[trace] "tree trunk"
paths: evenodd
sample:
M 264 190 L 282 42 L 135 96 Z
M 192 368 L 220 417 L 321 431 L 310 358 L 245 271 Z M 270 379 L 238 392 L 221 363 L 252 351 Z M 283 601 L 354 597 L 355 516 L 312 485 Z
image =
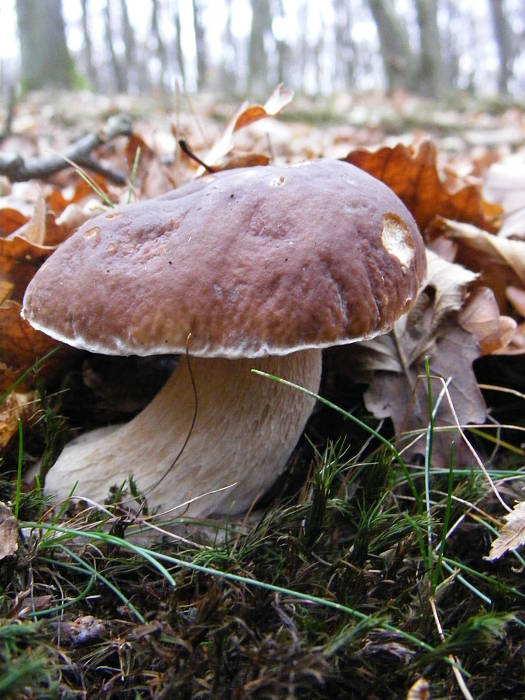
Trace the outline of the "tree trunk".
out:
M 267 50 L 265 40 L 268 36 L 272 36 L 272 20 L 269 0 L 251 0 L 252 19 L 249 43 L 248 70 L 248 88 L 251 93 L 256 96 L 262 96 L 267 92 L 269 76 L 269 66 Z
M 369 6 L 376 24 L 378 33 L 382 59 L 387 80 L 387 86 L 389 93 L 400 88 L 414 89 L 414 58 L 409 43 L 408 33 L 405 26 L 395 11 L 392 0 L 368 0 Z
M 89 0 L 81 0 L 82 14 L 81 18 L 84 43 L 84 52 L 87 72 L 91 88 L 97 92 L 99 89 L 98 73 L 93 62 L 93 55 L 91 37 L 89 25 Z
M 179 5 L 177 1 L 175 8 L 175 16 L 174 20 L 175 26 L 175 37 L 176 47 L 175 45 L 178 66 L 182 82 L 182 87 L 185 92 L 186 90 L 186 76 L 185 63 L 182 45 L 182 37 Z
M 73 80 L 73 63 L 66 44 L 65 29 L 62 13 L 61 0 L 17 0 L 16 8 L 21 54 L 21 78 L 23 87 L 28 90 L 39 89 L 48 86 L 71 88 Z
M 498 89 L 500 94 L 506 96 L 509 94 L 509 82 L 512 77 L 512 64 L 514 59 L 512 41 L 512 30 L 505 13 L 504 0 L 490 0 L 490 7 L 494 34 L 497 46 L 499 60 L 498 83 Z
M 356 48 L 351 36 L 352 22 L 351 4 L 349 0 L 333 0 L 333 6 L 335 22 L 335 51 L 334 72 L 334 82 L 337 89 L 347 90 L 352 88 L 354 80 L 354 75 Z
M 233 13 L 232 0 L 226 0 L 227 18 L 224 32 L 222 38 L 222 51 L 220 73 L 221 90 L 227 93 L 234 94 L 236 91 L 239 78 L 238 65 L 238 49 L 236 40 L 232 29 Z
M 207 60 L 206 37 L 204 25 L 202 21 L 202 7 L 198 0 L 192 0 L 194 29 L 196 47 L 197 65 L 197 86 L 198 90 L 204 89 L 207 84 L 207 68 L 208 70 Z
M 160 31 L 158 13 L 159 9 L 158 4 L 158 0 L 152 0 L 151 30 L 156 44 L 156 56 L 159 61 L 160 67 L 159 86 L 164 93 L 166 89 L 166 79 L 168 68 L 167 51 L 161 36 Z
M 110 56 L 110 60 L 117 91 L 122 93 L 127 91 L 127 75 L 122 66 L 117 56 L 114 46 L 110 7 L 110 0 L 106 0 L 104 16 L 105 24 L 105 37 Z
M 440 35 L 437 19 L 438 5 L 438 0 L 415 0 L 420 40 L 420 51 L 419 70 L 418 93 L 427 97 L 437 98 L 442 94 L 443 86 L 443 70 Z

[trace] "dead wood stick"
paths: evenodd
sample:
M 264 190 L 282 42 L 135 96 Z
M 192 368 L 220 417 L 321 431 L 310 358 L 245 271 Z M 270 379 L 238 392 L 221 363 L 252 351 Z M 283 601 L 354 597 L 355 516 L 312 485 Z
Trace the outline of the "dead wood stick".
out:
M 18 154 L 10 153 L 0 153 L 0 174 L 7 176 L 11 182 L 20 182 L 35 178 L 43 179 L 70 166 L 68 160 L 88 168 L 102 174 L 108 179 L 118 184 L 125 184 L 127 179 L 125 174 L 102 164 L 90 157 L 90 153 L 96 148 L 120 135 L 129 135 L 132 131 L 132 123 L 129 115 L 121 114 L 110 118 L 103 129 L 83 136 L 67 148 L 63 155 L 55 154 L 25 159 Z

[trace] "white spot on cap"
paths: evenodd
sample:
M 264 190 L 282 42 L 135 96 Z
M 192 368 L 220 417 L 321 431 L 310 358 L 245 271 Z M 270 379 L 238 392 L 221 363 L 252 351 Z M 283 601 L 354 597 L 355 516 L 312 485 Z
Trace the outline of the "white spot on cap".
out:
M 401 218 L 397 214 L 391 213 L 387 213 L 383 217 L 382 244 L 389 254 L 397 258 L 403 270 L 409 267 L 414 257 L 414 244 L 408 228 Z
M 269 183 L 271 187 L 280 187 L 284 185 L 286 181 L 286 177 L 281 175 L 280 177 L 276 177 L 271 179 Z

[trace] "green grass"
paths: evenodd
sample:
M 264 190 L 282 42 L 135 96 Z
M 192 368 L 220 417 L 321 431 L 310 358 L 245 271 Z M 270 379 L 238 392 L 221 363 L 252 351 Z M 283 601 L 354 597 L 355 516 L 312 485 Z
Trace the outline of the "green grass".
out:
M 18 553 L 0 566 L 0 691 L 5 698 L 73 698 L 89 688 L 92 697 L 129 698 L 248 698 L 403 697 L 421 675 L 429 681 L 433 697 L 517 698 L 524 692 L 525 593 L 522 586 L 524 560 L 517 551 L 492 564 L 484 560 L 503 513 L 481 469 L 455 466 L 452 448 L 449 469 L 435 469 L 432 464 L 433 424 L 428 425 L 424 465 L 407 464 L 384 427 L 369 428 L 363 411 L 358 416 L 321 397 L 318 425 L 338 414 L 344 427 L 337 439 L 302 443 L 282 497 L 246 523 L 202 521 L 184 532 L 184 538 L 154 536 L 149 516 L 133 517 L 118 503 L 136 488 L 130 483 L 101 509 L 79 504 L 52 511 L 40 488 L 25 494 L 21 488 L 20 468 L 30 457 L 28 445 L 50 445 L 65 428 L 58 405 L 45 399 L 39 422 L 5 453 L 6 476 L 0 485 L 4 498 L 11 497 L 22 532 Z M 487 474 L 498 488 L 501 479 L 517 488 L 524 482 L 521 466 L 487 464 Z M 175 522 L 155 523 L 167 531 Z M 260 381 L 276 381 L 265 374 Z M 305 391 L 290 384 L 290 391 Z M 314 419 L 311 432 L 319 432 Z

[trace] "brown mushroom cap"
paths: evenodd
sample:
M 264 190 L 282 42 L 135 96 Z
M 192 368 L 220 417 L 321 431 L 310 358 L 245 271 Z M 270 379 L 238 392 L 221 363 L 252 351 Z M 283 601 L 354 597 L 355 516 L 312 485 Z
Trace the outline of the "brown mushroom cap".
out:
M 142 355 L 185 352 L 190 332 L 189 352 L 195 355 L 233 358 L 284 354 L 303 349 L 340 344 L 386 331 L 413 302 L 426 271 L 424 246 L 415 222 L 403 203 L 384 184 L 354 166 L 338 161 L 324 159 L 296 165 L 245 168 L 209 175 L 157 198 L 124 206 L 88 221 L 47 260 L 27 288 L 22 314 L 37 328 L 69 344 L 103 354 Z

